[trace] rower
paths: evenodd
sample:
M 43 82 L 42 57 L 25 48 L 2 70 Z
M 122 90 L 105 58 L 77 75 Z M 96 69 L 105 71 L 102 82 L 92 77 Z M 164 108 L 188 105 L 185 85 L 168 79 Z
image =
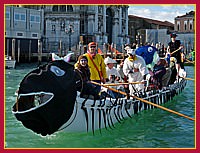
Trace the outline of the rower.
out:
M 168 44 L 167 51 L 166 55 L 170 54 L 171 57 L 175 57 L 177 61 L 176 64 L 176 68 L 177 72 L 176 79 L 178 79 L 179 72 L 180 68 L 181 60 L 181 50 L 183 47 L 181 44 L 180 40 L 176 40 L 177 35 L 175 34 L 177 33 L 171 33 L 170 36 L 171 40 Z

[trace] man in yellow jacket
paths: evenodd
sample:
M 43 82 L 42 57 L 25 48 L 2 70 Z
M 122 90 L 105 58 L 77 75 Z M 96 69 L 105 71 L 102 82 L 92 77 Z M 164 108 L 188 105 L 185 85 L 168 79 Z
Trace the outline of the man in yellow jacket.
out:
M 88 64 L 90 71 L 91 74 L 90 77 L 91 80 L 96 82 L 99 83 L 105 83 L 106 81 L 107 76 L 106 71 L 106 65 L 105 65 L 103 57 L 99 54 L 96 53 L 96 43 L 94 42 L 92 42 L 88 44 L 88 49 L 87 53 L 84 54 L 84 56 L 86 56 L 88 60 Z M 101 87 L 99 86 L 96 87 L 99 89 L 100 92 Z

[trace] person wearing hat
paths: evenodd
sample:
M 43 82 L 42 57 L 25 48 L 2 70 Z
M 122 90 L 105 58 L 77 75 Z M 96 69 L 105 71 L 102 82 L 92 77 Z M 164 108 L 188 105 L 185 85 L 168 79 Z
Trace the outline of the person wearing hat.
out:
M 88 60 L 86 56 L 82 55 L 80 55 L 76 64 L 75 65 L 75 70 L 74 70 L 76 74 L 76 81 L 77 79 L 76 84 L 77 82 L 76 87 L 79 92 L 80 90 L 80 97 L 83 97 L 87 95 L 90 96 L 88 95 L 93 95 L 94 97 L 94 99 L 99 99 L 99 92 L 96 88 L 90 81 L 90 71 L 88 65 Z
M 135 50 L 130 48 L 131 47 L 127 47 L 126 49 L 128 57 L 125 59 L 123 69 L 124 74 L 128 77 L 128 82 L 143 82 L 141 81 L 146 80 L 146 76 L 149 72 L 146 66 L 146 64 L 143 58 L 142 57 L 135 54 Z M 139 91 L 143 89 L 144 89 L 144 84 L 130 84 L 129 87 L 130 92 L 131 96 L 136 90 Z
M 179 73 L 181 61 L 181 50 L 183 47 L 181 44 L 180 40 L 176 40 L 177 34 L 175 33 L 171 33 L 170 36 L 171 40 L 168 44 L 166 56 L 170 55 L 170 57 L 175 57 L 177 61 L 176 66 L 177 74 L 177 78 Z
M 84 54 L 84 56 L 86 56 L 88 60 L 88 64 L 90 71 L 91 74 L 90 77 L 91 80 L 96 82 L 99 83 L 105 83 L 106 81 L 107 74 L 106 73 L 106 65 L 105 65 L 103 57 L 99 54 L 96 53 L 96 43 L 94 42 L 90 42 L 88 45 L 88 49 L 87 53 Z M 95 86 L 98 88 L 98 89 L 100 93 L 101 87 L 99 86 Z
M 107 77 L 109 79 L 105 80 L 110 83 L 114 83 L 115 81 L 119 81 L 121 77 L 119 73 L 115 67 L 114 68 L 114 64 L 118 63 L 113 59 L 109 57 L 106 57 L 104 61 L 106 65 L 106 69 Z
M 117 70 L 114 66 L 114 64 L 118 63 L 113 59 L 108 56 L 109 57 L 106 57 L 104 61 L 106 65 L 106 70 L 107 76 L 106 83 L 110 84 L 111 83 L 118 83 L 121 79 L 121 77 L 118 71 Z M 112 90 L 107 90 L 107 93 L 113 98 L 118 98 L 125 97 L 123 96 L 117 92 L 111 91 Z M 110 88 L 116 88 L 114 89 L 122 90 L 123 86 L 117 86 L 113 87 L 113 86 Z

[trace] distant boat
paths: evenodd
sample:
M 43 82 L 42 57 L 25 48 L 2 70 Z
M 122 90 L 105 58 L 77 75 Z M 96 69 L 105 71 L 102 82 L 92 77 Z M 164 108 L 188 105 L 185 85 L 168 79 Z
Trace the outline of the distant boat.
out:
M 11 58 L 12 57 L 9 56 L 5 57 L 5 68 L 15 68 L 16 60 L 11 59 Z

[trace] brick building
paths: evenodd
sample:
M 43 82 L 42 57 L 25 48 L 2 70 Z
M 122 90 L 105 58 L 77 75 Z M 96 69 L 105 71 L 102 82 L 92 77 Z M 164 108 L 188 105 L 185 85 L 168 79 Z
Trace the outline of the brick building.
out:
M 175 19 L 175 23 L 174 30 L 177 34 L 178 35 L 177 39 L 181 40 L 181 44 L 182 43 L 184 47 L 184 51 L 186 55 L 190 53 L 194 48 L 195 50 L 195 35 L 196 37 L 195 30 L 195 24 L 196 26 L 195 19 L 195 11 L 191 11 L 187 13 L 186 14 L 181 16 L 177 16 Z
M 193 11 L 189 11 L 191 12 L 184 14 L 186 15 L 178 16 L 175 18 L 175 24 L 174 28 L 176 32 L 181 33 L 194 33 L 195 28 L 194 24 L 195 26 L 194 22 L 195 24 L 194 20 L 195 22 L 195 12 Z

